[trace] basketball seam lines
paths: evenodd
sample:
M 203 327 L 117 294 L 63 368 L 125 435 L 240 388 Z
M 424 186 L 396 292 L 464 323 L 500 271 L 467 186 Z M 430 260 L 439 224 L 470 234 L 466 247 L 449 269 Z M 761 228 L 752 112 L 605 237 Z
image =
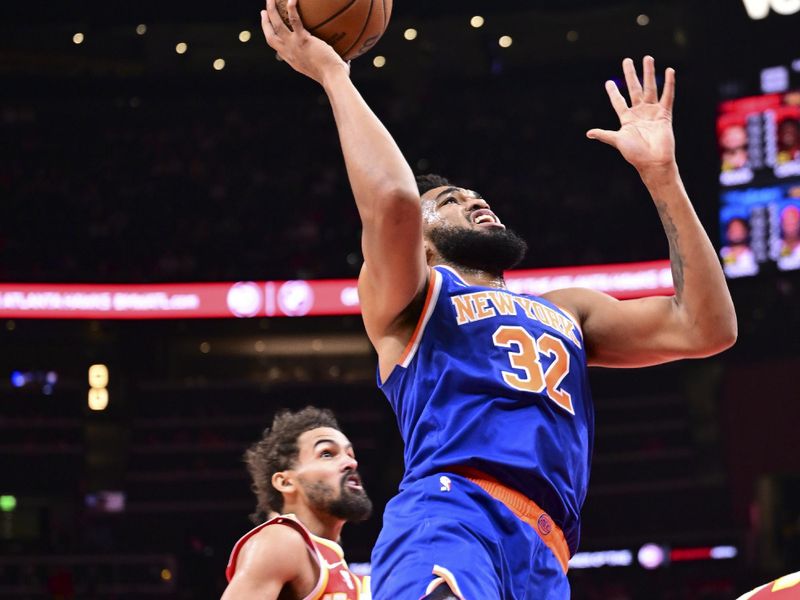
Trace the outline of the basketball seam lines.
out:
M 384 17 L 383 22 L 383 31 L 385 32 L 387 28 L 388 22 L 388 17 L 386 9 L 386 0 L 382 0 L 383 13 Z
M 358 44 L 362 37 L 369 23 L 372 13 L 373 8 L 374 0 L 370 0 L 370 6 L 363 26 L 361 31 L 353 44 L 342 53 L 343 56 L 345 56 Z
M 312 27 L 307 29 L 311 34 L 313 31 L 329 23 L 351 8 L 358 0 L 351 0 L 351 2 L 334 14 L 322 22 Z

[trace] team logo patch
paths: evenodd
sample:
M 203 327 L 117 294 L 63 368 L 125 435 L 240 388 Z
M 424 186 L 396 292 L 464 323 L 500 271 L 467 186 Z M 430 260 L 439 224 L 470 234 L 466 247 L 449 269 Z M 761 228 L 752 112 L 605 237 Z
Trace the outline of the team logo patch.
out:
M 451 479 L 446 476 L 441 476 L 439 480 L 440 484 L 441 484 L 440 491 L 449 492 L 451 491 L 452 483 Z
M 537 526 L 539 530 L 542 535 L 548 535 L 552 530 L 553 525 L 551 519 L 547 514 L 542 514 L 539 518 L 537 522 Z

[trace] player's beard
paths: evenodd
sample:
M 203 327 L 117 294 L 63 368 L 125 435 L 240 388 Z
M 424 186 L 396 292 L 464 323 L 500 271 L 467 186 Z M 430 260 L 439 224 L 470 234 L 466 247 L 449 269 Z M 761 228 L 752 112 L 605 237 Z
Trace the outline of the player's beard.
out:
M 372 502 L 363 489 L 353 489 L 347 486 L 347 481 L 354 474 L 350 472 L 343 476 L 340 482 L 338 495 L 333 487 L 321 481 L 305 484 L 306 494 L 313 508 L 323 511 L 337 518 L 350 522 L 360 522 L 369 518 L 372 511 Z
M 427 237 L 434 244 L 440 255 L 447 262 L 467 269 L 480 271 L 500 276 L 503 272 L 516 266 L 524 257 L 528 248 L 526 242 L 512 230 L 499 228 L 477 231 L 473 229 L 446 226 L 433 228 L 427 231 Z

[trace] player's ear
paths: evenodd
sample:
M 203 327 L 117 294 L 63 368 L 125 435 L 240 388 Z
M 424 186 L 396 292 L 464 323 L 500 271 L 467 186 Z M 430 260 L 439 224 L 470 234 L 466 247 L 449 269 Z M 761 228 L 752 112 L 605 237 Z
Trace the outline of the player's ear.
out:
M 285 493 L 294 491 L 295 487 L 294 479 L 290 475 L 288 471 L 281 471 L 273 474 L 271 481 L 274 488 L 281 493 Z

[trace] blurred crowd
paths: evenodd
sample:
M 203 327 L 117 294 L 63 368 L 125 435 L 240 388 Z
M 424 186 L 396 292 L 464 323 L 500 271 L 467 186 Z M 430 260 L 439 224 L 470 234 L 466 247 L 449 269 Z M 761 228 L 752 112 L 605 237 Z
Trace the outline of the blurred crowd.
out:
M 282 85 L 243 94 L 175 95 L 152 93 L 111 97 L 103 92 L 0 100 L 0 192 L 8 209 L 0 227 L 0 279 L 7 281 L 98 282 L 204 281 L 261 278 L 354 277 L 360 265 L 359 225 L 328 103 L 322 92 L 302 82 L 298 89 Z M 364 94 L 393 133 L 416 173 L 437 172 L 482 193 L 502 219 L 527 239 L 532 247 L 523 266 L 538 267 L 664 258 L 667 251 L 655 213 L 634 171 L 612 150 L 586 140 L 583 133 L 592 126 L 614 127 L 614 118 L 600 81 L 580 80 L 565 87 L 518 89 L 519 80 L 487 79 L 453 85 L 433 79 L 402 95 L 376 81 L 365 82 Z

